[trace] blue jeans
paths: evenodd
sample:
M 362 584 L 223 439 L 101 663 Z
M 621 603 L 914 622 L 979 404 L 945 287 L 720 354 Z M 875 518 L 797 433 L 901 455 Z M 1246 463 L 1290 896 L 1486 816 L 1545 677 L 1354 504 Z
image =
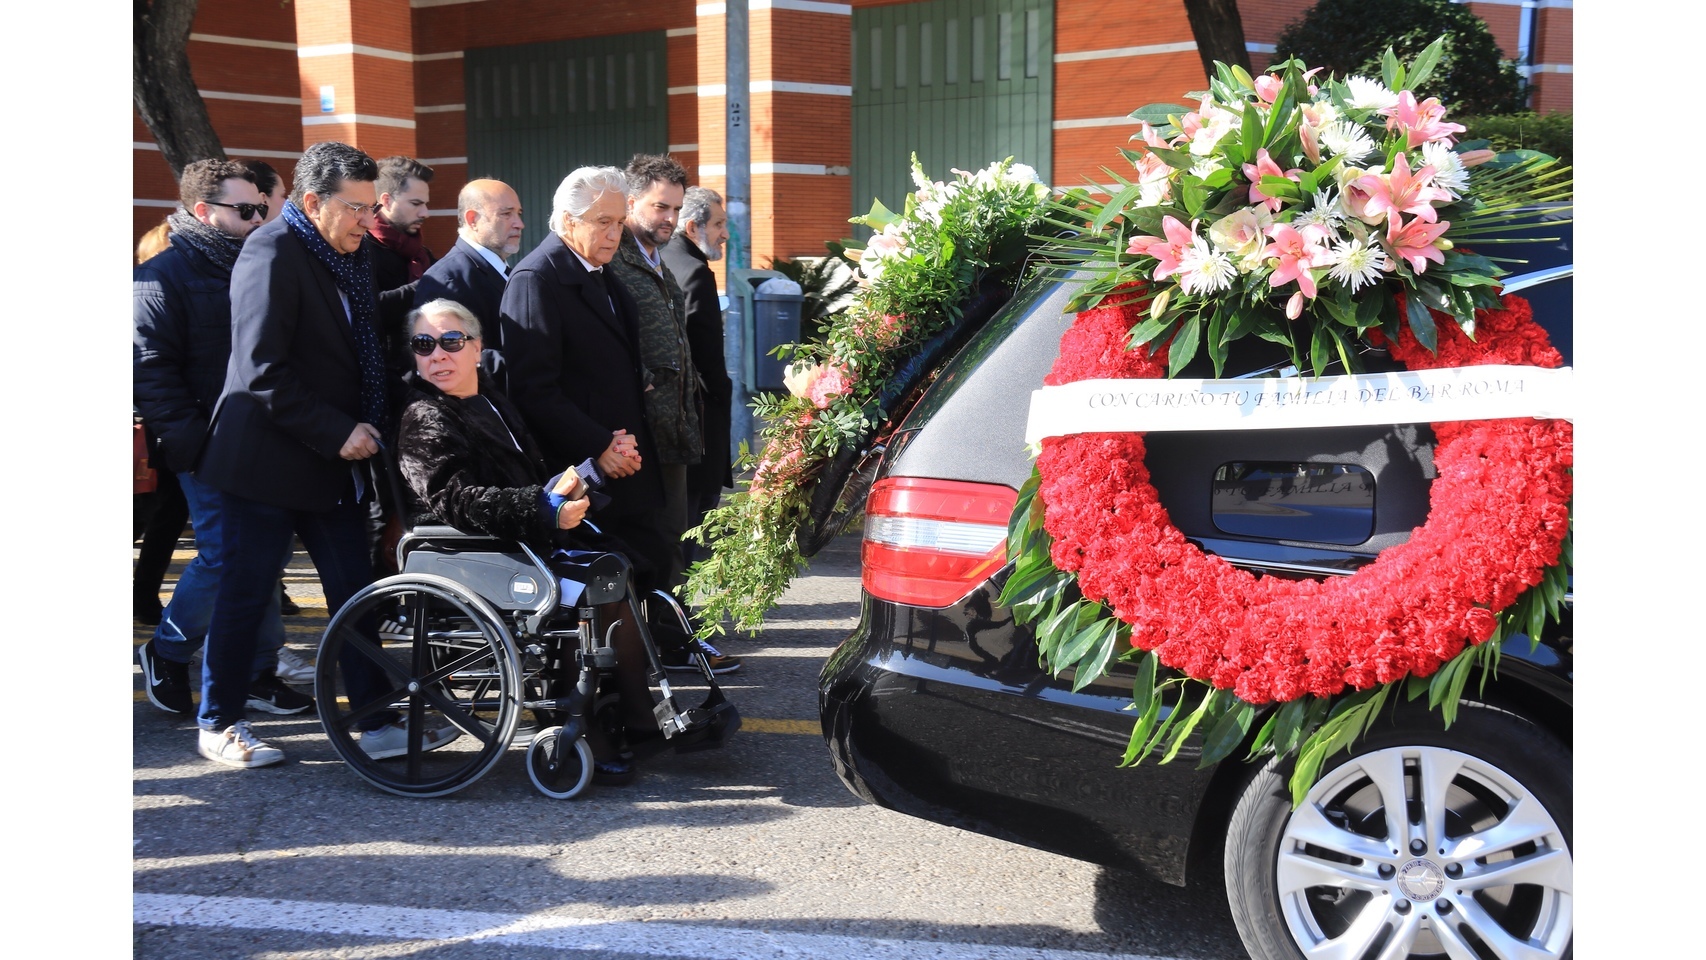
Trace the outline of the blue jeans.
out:
M 221 492 L 196 480 L 191 473 L 176 475 L 185 498 L 194 531 L 197 554 L 181 574 L 153 636 L 154 654 L 165 660 L 185 664 L 202 645 L 211 623 L 223 565 L 223 525 Z M 278 651 L 286 639 L 275 586 L 271 604 L 265 612 L 258 635 L 252 675 L 257 678 L 276 671 Z M 284 557 L 287 563 L 291 547 L 287 544 Z M 203 682 L 207 682 L 207 668 L 203 663 Z
M 244 718 L 250 677 L 269 609 L 277 611 L 279 559 L 289 548 L 293 534 L 302 540 L 322 584 L 329 612 L 333 617 L 350 597 L 374 580 L 367 540 L 367 507 L 359 503 L 341 503 L 325 512 L 297 511 L 224 492 L 221 496 L 226 563 L 219 585 L 204 655 L 204 684 L 198 723 L 205 729 L 220 730 Z M 370 680 L 364 671 L 345 669 L 347 683 L 357 695 Z

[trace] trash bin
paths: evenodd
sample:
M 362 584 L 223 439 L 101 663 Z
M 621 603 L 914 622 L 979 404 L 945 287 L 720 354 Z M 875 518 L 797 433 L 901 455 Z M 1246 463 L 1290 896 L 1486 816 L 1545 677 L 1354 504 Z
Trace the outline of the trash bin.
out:
M 759 284 L 753 294 L 756 341 L 756 389 L 770 391 L 784 390 L 785 361 L 769 354 L 778 345 L 800 342 L 803 295 L 798 283 L 782 277 L 772 277 Z

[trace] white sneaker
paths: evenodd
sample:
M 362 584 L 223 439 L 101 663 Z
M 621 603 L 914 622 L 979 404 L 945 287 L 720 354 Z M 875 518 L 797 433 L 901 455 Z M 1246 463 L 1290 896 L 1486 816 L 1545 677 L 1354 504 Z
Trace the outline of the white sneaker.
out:
M 254 736 L 247 721 L 239 721 L 222 731 L 201 729 L 198 735 L 198 748 L 202 756 L 219 763 L 240 767 L 260 767 L 282 762 L 284 758 L 282 751 L 262 741 Z
M 315 666 L 309 663 L 287 647 L 280 647 L 278 653 L 278 664 L 275 670 L 275 676 L 288 683 L 311 684 L 315 676 Z
M 408 733 L 405 721 L 371 731 L 361 732 L 359 742 L 362 749 L 370 758 L 377 760 L 406 755 L 408 748 Z M 449 722 L 440 721 L 437 725 L 430 725 L 423 735 L 422 751 L 436 749 L 456 739 L 462 732 Z

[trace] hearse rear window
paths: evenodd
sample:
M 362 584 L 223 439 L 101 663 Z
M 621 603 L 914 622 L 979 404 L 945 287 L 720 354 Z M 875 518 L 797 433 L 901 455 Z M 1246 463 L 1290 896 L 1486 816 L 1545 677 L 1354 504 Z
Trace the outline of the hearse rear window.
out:
M 1213 524 L 1222 533 L 1247 537 L 1353 545 L 1365 542 L 1374 531 L 1374 478 L 1366 468 L 1349 464 L 1257 461 L 1223 463 L 1215 473 L 1211 509 Z

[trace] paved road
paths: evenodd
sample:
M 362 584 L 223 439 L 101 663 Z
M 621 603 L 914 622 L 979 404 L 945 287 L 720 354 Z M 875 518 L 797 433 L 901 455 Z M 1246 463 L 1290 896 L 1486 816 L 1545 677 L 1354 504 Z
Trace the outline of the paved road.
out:
M 758 637 L 724 644 L 747 665 L 724 686 L 742 710 L 746 727 L 722 750 L 649 759 L 632 786 L 591 789 L 576 801 L 550 801 L 530 786 L 519 745 L 479 782 L 444 799 L 404 799 L 375 790 L 345 769 L 321 735 L 314 716 L 257 719 L 257 732 L 286 751 L 285 764 L 255 771 L 218 767 L 195 755 L 193 721 L 159 712 L 142 697 L 138 671 L 134 720 L 134 956 L 175 960 L 207 958 L 675 958 L 816 957 L 1088 960 L 1093 957 L 1231 959 L 1243 956 L 1218 891 L 1189 891 L 911 818 L 858 802 L 833 776 L 816 721 L 815 680 L 822 661 L 858 619 L 857 541 L 845 538 L 827 549 L 790 589 L 772 627 Z M 311 568 L 299 553 L 288 584 L 305 613 L 288 619 L 290 645 L 310 656 L 326 615 Z

